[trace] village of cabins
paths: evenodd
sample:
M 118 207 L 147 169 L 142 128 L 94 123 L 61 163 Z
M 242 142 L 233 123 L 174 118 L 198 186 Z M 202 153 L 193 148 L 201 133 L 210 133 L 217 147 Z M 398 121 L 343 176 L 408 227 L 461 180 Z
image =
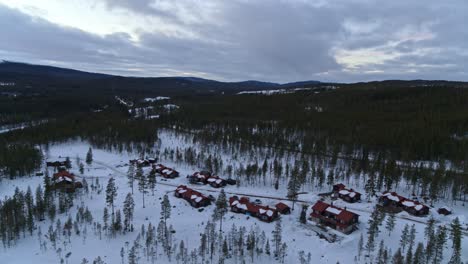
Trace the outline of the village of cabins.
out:
M 312 211 L 308 218 L 320 225 L 329 227 L 339 231 L 345 234 L 349 234 L 355 230 L 359 221 L 359 215 L 349 210 L 345 207 L 341 208 L 325 201 L 324 197 L 328 196 L 333 200 L 340 199 L 349 203 L 361 202 L 361 194 L 353 189 L 349 189 L 343 184 L 339 183 L 334 185 L 331 192 L 323 194 L 318 194 L 323 197 L 311 207 Z M 277 219 L 282 214 L 290 214 L 291 208 L 283 202 L 276 203 L 274 206 L 262 205 L 258 199 L 252 202 L 248 197 L 231 196 L 228 201 L 231 212 L 251 216 L 265 222 L 271 222 Z M 397 193 L 388 191 L 383 193 L 378 200 L 378 206 L 383 210 L 390 213 L 397 213 L 405 211 L 414 216 L 426 216 L 429 212 L 429 207 L 416 200 L 412 200 L 399 195 Z M 46 162 L 48 166 L 54 167 L 56 171 L 53 175 L 51 183 L 53 189 L 69 192 L 73 192 L 78 188 L 83 187 L 83 184 L 77 176 L 67 171 L 69 159 L 64 160 Z M 186 200 L 191 206 L 197 208 L 209 206 L 214 202 L 215 198 L 210 195 L 206 195 L 196 190 L 185 185 L 179 185 L 174 192 L 175 197 Z M 230 185 L 236 185 L 236 180 L 230 179 L 224 179 L 215 175 L 208 171 L 200 171 L 187 176 L 188 184 L 194 185 L 207 184 L 214 188 L 220 188 Z M 176 170 L 157 163 L 155 159 L 147 158 L 149 159 L 141 159 L 129 160 L 130 163 L 140 167 L 151 167 L 154 172 L 167 179 L 175 178 L 180 176 Z M 452 213 L 450 208 L 446 207 L 442 207 L 438 209 L 438 213 L 446 215 Z M 294 201 L 290 199 L 283 199 L 286 201 Z

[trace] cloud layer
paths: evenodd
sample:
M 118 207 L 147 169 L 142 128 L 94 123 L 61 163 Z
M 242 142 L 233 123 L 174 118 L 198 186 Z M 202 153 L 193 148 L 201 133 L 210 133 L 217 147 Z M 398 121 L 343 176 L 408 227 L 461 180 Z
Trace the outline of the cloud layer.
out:
M 126 75 L 147 76 L 172 76 L 176 75 L 195 76 L 231 81 L 252 79 L 281 82 L 315 79 L 327 81 L 361 81 L 381 79 L 433 79 L 468 80 L 468 29 L 465 25 L 468 6 L 467 1 L 428 1 L 424 0 L 406 1 L 335 0 L 325 1 L 259 1 L 237 0 L 230 1 L 158 0 L 89 0 L 89 9 L 99 4 L 110 15 L 126 14 L 126 18 L 138 18 L 138 29 L 97 35 L 73 26 L 47 20 L 46 15 L 26 13 L 24 9 L 3 5 L 0 1 L 0 35 L 4 41 L 0 41 L 0 58 L 37 63 L 44 63 L 86 70 Z

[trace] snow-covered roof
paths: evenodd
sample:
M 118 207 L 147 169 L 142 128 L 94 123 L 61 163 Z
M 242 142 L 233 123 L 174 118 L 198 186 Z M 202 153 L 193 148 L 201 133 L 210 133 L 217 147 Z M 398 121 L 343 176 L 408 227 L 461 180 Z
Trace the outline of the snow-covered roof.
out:
M 356 196 L 356 192 L 352 192 L 348 195 L 352 198 Z
M 178 193 L 182 193 L 181 194 L 186 192 L 188 191 L 184 189 L 180 189 L 179 191 L 178 189 Z
M 452 209 L 446 206 L 443 206 L 439 209 L 444 209 L 450 212 L 452 211 Z
M 65 176 L 61 176 L 57 178 L 56 177 L 55 182 L 56 182 L 58 183 L 63 181 L 72 182 L 73 182 L 73 179 L 70 178 Z
M 337 215 L 341 213 L 341 210 L 340 210 L 336 208 L 334 208 L 330 206 L 330 207 L 327 208 L 326 211 L 331 213 Z
M 342 189 L 344 190 L 340 190 L 339 193 L 340 194 L 344 195 L 348 195 L 350 192 L 348 190 Z
M 398 196 L 392 195 L 392 193 L 386 193 L 382 195 L 385 196 L 389 199 L 394 201 L 399 202 L 400 200 Z
M 420 204 L 419 204 L 414 207 L 417 211 L 418 211 L 424 208 L 424 206 Z
M 247 206 L 248 205 L 244 204 L 239 203 L 238 205 L 237 203 L 237 207 L 244 210 L 247 210 Z
M 415 206 L 415 203 L 411 201 L 407 200 L 405 201 L 403 201 L 402 204 L 407 207 L 411 207 Z

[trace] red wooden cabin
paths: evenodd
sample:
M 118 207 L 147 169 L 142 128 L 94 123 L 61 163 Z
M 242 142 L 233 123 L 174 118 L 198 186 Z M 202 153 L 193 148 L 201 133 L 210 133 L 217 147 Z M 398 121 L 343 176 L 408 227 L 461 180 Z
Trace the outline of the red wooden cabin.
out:
M 379 198 L 379 202 L 381 206 L 389 206 L 401 208 L 410 214 L 417 216 L 423 216 L 429 214 L 429 209 L 426 205 L 422 204 L 418 201 L 411 200 L 399 195 L 395 192 L 386 192 Z
M 195 208 L 207 206 L 211 204 L 211 200 L 206 196 L 199 192 L 189 188 L 188 187 L 184 185 L 180 185 L 175 191 L 175 196 L 179 198 L 182 198 L 190 203 Z
M 259 218 L 261 221 L 270 222 L 278 218 L 278 212 L 276 209 L 265 206 L 258 205 L 251 203 L 247 197 L 241 197 L 240 199 L 236 196 L 234 196 L 229 198 L 229 203 L 232 212 L 238 213 L 242 213 L 248 215 Z
M 165 178 L 175 178 L 179 176 L 179 172 L 171 168 L 165 166 L 161 164 L 156 164 L 158 165 L 153 165 L 153 170 L 160 175 Z
M 312 208 L 312 212 L 310 216 L 312 220 L 318 223 L 326 225 L 346 234 L 351 233 L 355 229 L 359 219 L 359 215 L 356 214 L 345 209 L 339 208 L 321 201 L 318 201 Z

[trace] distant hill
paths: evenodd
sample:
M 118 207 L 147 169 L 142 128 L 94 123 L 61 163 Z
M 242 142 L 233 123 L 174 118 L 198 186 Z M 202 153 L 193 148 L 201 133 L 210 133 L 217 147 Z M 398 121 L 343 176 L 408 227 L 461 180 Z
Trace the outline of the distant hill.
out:
M 215 93 L 233 93 L 248 90 L 264 90 L 276 88 L 281 84 L 253 80 L 237 82 L 224 82 L 194 77 L 128 77 L 97 73 L 93 73 L 51 66 L 37 65 L 25 63 L 6 61 L 0 62 L 0 81 L 8 81 L 18 83 L 17 88 L 31 87 L 43 89 L 49 89 L 53 86 L 54 91 L 58 91 L 62 88 L 71 88 L 110 89 L 113 91 L 123 91 L 130 92 L 129 90 L 141 92 L 153 92 L 165 94 L 179 94 L 194 93 L 198 94 Z
M 111 75 L 97 73 L 93 73 L 63 68 L 51 66 L 36 65 L 25 63 L 6 61 L 2 61 L 0 64 L 0 73 L 4 73 L 23 75 L 31 75 L 49 77 L 54 77 L 68 79 L 86 79 L 90 80 L 95 79 L 99 79 L 111 77 Z
M 280 85 L 284 88 L 304 88 L 317 85 L 322 83 L 320 81 L 310 80 L 309 81 L 305 81 L 295 82 L 287 83 Z

